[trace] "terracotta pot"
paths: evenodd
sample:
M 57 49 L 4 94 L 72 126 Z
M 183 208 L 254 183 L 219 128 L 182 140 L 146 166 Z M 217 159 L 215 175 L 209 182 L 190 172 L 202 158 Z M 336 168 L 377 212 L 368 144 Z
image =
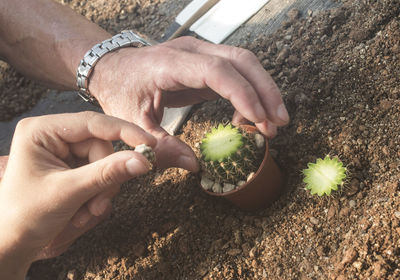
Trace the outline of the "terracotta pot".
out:
M 226 193 L 216 193 L 206 190 L 200 186 L 203 191 L 210 195 L 225 198 L 240 208 L 247 211 L 258 210 L 266 207 L 276 200 L 282 192 L 282 177 L 279 169 L 269 153 L 268 141 L 265 138 L 265 153 L 264 158 L 259 168 L 251 180 L 250 180 L 236 189 Z M 256 127 L 248 125 L 239 126 L 249 133 L 254 133 L 258 131 Z

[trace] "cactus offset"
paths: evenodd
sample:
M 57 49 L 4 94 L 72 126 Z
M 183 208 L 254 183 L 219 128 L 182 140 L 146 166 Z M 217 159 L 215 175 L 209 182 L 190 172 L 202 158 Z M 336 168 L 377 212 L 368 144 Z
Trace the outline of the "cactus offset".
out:
M 236 184 L 240 181 L 246 180 L 249 173 L 256 172 L 263 157 L 264 150 L 257 148 L 254 134 L 249 134 L 241 129 L 232 127 L 231 123 L 226 126 L 219 124 L 217 128 L 212 128 L 210 132 L 206 134 L 202 141 L 200 146 L 203 172 L 218 183 L 227 183 Z

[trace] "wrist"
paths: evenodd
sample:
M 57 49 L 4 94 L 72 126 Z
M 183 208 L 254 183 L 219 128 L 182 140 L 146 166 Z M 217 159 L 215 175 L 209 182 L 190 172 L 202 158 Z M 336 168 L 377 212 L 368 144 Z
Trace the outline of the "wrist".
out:
M 133 49 L 131 48 L 136 46 L 136 48 L 149 45 L 149 43 L 137 34 L 130 30 L 125 30 L 118 34 L 95 45 L 85 53 L 82 60 L 81 60 L 77 69 L 77 83 L 79 90 L 79 95 L 86 101 L 93 103 L 97 103 L 96 95 L 92 94 L 89 88 L 90 83 L 95 67 L 102 59 L 104 62 L 104 56 L 110 57 L 109 53 L 113 53 L 125 48 Z
M 18 237 L 8 238 L 1 233 L 0 240 L 0 279 L 25 279 L 25 276 L 30 266 L 34 259 L 34 254 L 25 249 L 23 245 L 22 247 L 19 241 L 20 241 Z
M 14 222 L 18 220 L 14 212 L 12 215 L 9 210 L 2 207 L 2 206 L 6 207 L 6 203 L 0 199 L 0 228 L 5 229 L 0 231 L 0 279 L 22 279 L 28 270 L 35 257 L 36 253 L 34 249 L 28 247 L 24 241 L 24 237 L 23 230 L 18 229 L 21 228 Z M 0 191 L 3 187 L 0 183 Z M 4 197 L 0 192 L 0 198 Z

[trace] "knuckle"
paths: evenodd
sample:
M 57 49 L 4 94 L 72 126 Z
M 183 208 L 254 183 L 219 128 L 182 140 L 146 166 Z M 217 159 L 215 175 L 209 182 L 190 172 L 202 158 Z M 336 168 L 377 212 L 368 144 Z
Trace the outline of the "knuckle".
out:
M 90 111 L 84 111 L 79 113 L 82 117 L 84 119 L 88 121 L 89 121 L 94 118 L 98 115 L 96 112 Z
M 206 61 L 206 68 L 207 72 L 211 72 L 216 73 L 223 71 L 225 69 L 230 66 L 230 65 L 229 61 L 220 57 L 214 56 L 210 56 Z
M 101 188 L 108 187 L 106 186 L 111 186 L 117 184 L 116 179 L 115 173 L 112 167 L 112 165 L 108 164 L 106 164 L 100 168 L 101 171 L 96 177 L 95 181 L 97 186 L 98 186 Z
M 21 131 L 26 131 L 28 129 L 32 126 L 33 126 L 36 121 L 37 120 L 33 117 L 28 117 L 23 119 L 18 122 L 16 127 L 16 131 L 23 130 Z
M 250 62 L 258 61 L 258 60 L 254 53 L 247 49 L 245 49 L 237 47 L 233 47 L 231 51 L 231 57 L 233 60 L 244 61 L 252 61 Z

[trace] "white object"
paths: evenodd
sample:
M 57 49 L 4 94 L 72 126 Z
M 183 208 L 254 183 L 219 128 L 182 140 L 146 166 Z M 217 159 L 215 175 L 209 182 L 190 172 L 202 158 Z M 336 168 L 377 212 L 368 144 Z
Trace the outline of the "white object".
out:
M 232 184 L 226 183 L 224 183 L 223 189 L 223 193 L 229 192 L 235 189 L 236 186 Z
M 214 184 L 214 181 L 213 181 L 205 176 L 202 176 L 201 181 L 201 185 L 203 188 L 203 189 L 207 190 L 211 190 Z
M 261 9 L 270 0 L 222 0 L 212 8 L 191 26 L 190 30 L 196 33 L 205 39 L 217 44 L 222 42 L 242 24 Z M 207 0 L 194 0 L 186 6 L 176 18 L 176 22 L 182 26 Z

